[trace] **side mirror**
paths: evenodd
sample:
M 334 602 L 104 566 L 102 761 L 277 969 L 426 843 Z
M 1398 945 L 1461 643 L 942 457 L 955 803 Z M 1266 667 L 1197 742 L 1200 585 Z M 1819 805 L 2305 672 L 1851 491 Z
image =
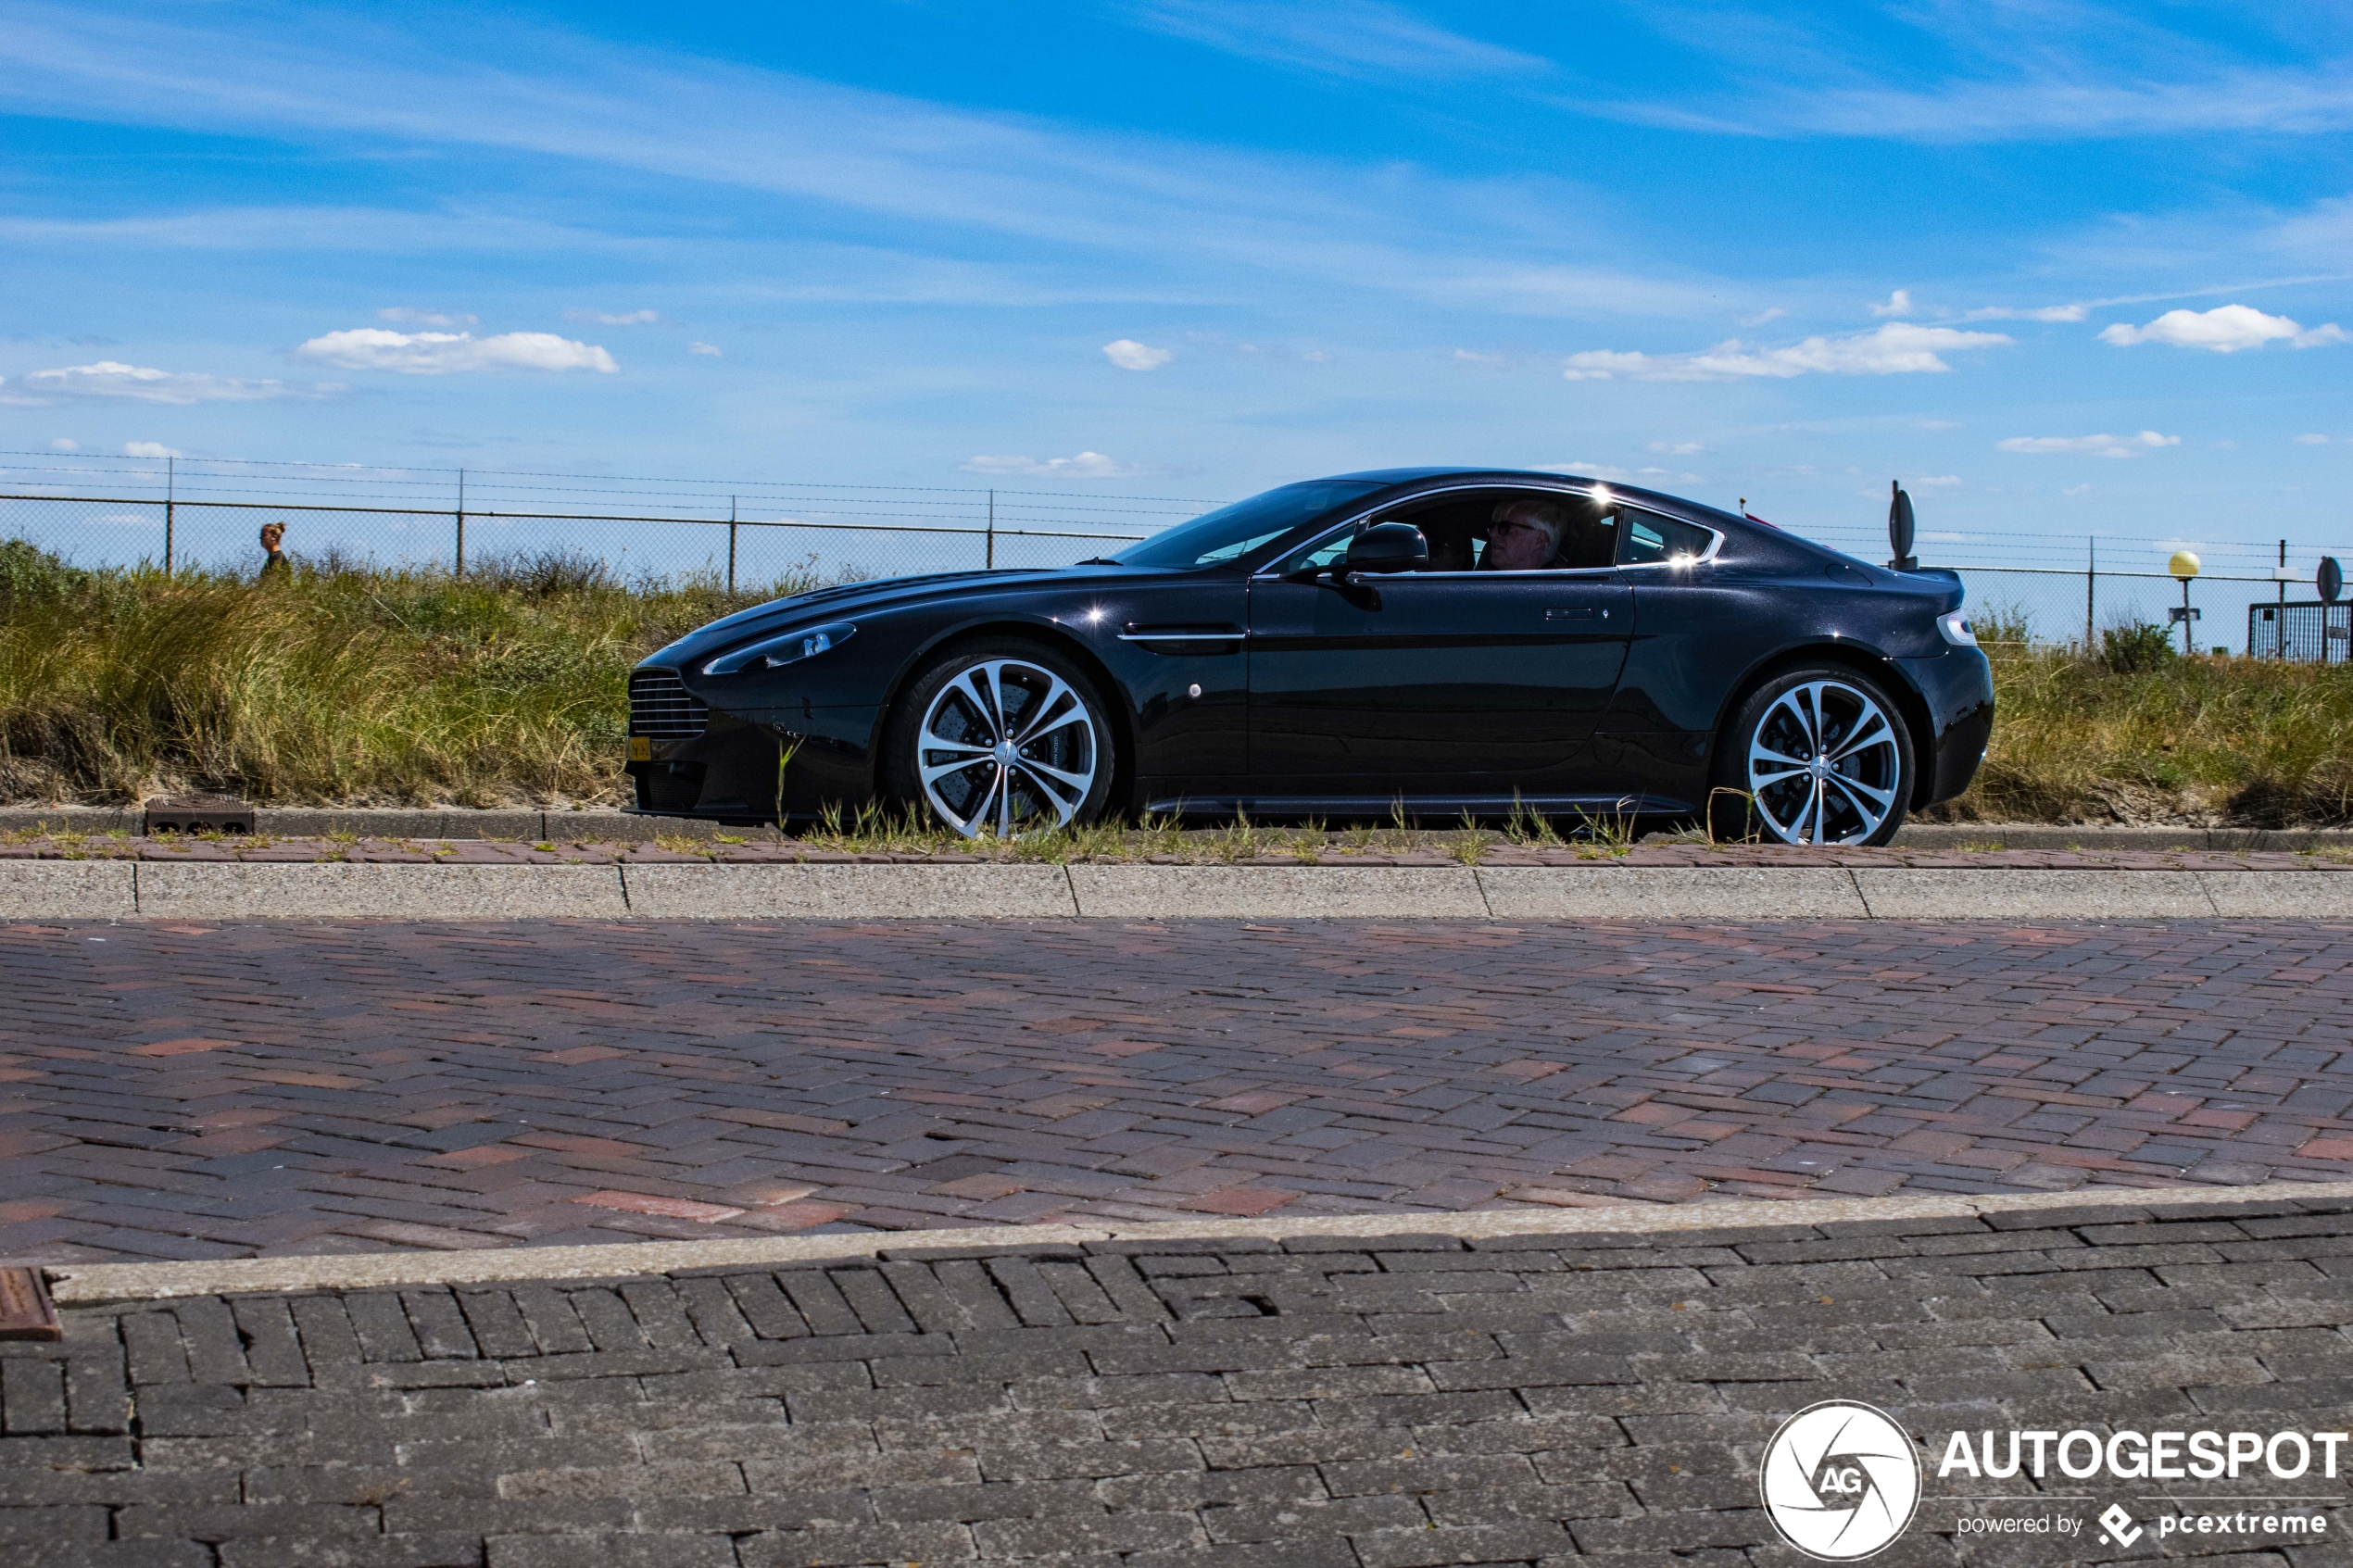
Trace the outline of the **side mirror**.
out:
M 1374 524 L 1352 541 L 1341 566 L 1343 572 L 1388 573 L 1428 570 L 1430 555 L 1427 539 L 1418 528 L 1406 522 L 1391 521 Z

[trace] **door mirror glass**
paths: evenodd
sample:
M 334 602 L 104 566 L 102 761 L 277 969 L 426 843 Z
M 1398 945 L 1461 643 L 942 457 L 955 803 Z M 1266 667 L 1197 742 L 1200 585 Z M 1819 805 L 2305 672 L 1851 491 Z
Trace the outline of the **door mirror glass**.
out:
M 1429 546 L 1421 530 L 1408 522 L 1378 522 L 1355 536 L 1349 546 L 1343 561 L 1347 571 L 1392 572 L 1424 571 L 1429 567 Z

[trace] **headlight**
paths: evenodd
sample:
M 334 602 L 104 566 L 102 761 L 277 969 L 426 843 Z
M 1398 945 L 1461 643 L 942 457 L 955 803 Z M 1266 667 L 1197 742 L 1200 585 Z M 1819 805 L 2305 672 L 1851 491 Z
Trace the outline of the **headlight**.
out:
M 1957 646 L 1975 646 L 1978 643 L 1964 610 L 1955 610 L 1938 618 L 1936 623 L 1939 633 L 1948 644 Z
M 707 663 L 702 670 L 705 675 L 726 675 L 755 668 L 771 669 L 812 659 L 848 640 L 856 631 L 853 623 L 835 623 L 799 630 L 769 638 L 729 652 Z

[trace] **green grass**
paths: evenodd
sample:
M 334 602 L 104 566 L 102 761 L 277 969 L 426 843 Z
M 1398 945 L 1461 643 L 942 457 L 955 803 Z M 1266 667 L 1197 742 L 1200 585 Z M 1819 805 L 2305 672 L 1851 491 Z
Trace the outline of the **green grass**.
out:
M 479 563 L 462 581 L 441 571 L 357 570 L 333 561 L 299 563 L 291 577 L 264 585 L 218 574 L 76 570 L 16 541 L 0 545 L 0 798 L 45 802 L 134 800 L 160 790 L 217 789 L 265 803 L 487 804 L 619 801 L 628 669 L 648 652 L 714 617 L 813 583 L 802 578 L 732 595 L 713 581 L 625 584 L 594 560 L 560 555 Z
M 2207 821 L 2255 826 L 2326 825 L 2353 821 L 2353 665 L 2316 666 L 2257 659 L 2180 656 L 2155 628 L 2121 628 L 2105 635 L 2099 654 L 2005 642 L 1989 646 L 1995 677 L 1997 723 L 1983 767 L 1969 793 L 1935 814 L 1958 821 L 2137 822 Z
M 162 791 L 213 789 L 274 804 L 558 804 L 621 801 L 626 671 L 648 652 L 721 614 L 817 583 L 806 574 L 731 596 L 712 579 L 623 583 L 592 559 L 563 555 L 480 562 L 462 581 L 437 571 L 376 571 L 321 560 L 269 585 L 219 574 L 79 570 L 15 542 L 0 544 L 0 800 L 128 802 Z M 1937 815 L 1959 821 L 2225 821 L 2271 826 L 2353 821 L 2353 670 L 2176 656 L 2160 636 L 2120 633 L 2100 657 L 1993 643 L 2000 720 L 1977 784 Z M 1242 822 L 1219 831 L 1216 854 L 1310 853 L 1309 834 Z M 1529 822 L 1502 825 L 1507 842 L 1540 842 L 1558 832 L 1613 845 L 1631 824 Z M 868 820 L 815 834 L 929 844 L 930 829 Z M 1064 834 L 1023 853 L 1066 856 L 1093 849 Z M 1384 840 L 1405 845 L 1416 832 L 1401 821 Z

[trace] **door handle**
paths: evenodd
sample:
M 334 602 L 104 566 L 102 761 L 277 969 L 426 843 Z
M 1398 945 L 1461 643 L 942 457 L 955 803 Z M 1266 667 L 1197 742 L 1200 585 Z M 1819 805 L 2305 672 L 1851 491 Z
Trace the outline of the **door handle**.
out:
M 1544 612 L 1544 619 L 1550 621 L 1579 621 L 1608 618 L 1608 611 L 1592 607 L 1570 607 L 1567 608 L 1547 608 Z

